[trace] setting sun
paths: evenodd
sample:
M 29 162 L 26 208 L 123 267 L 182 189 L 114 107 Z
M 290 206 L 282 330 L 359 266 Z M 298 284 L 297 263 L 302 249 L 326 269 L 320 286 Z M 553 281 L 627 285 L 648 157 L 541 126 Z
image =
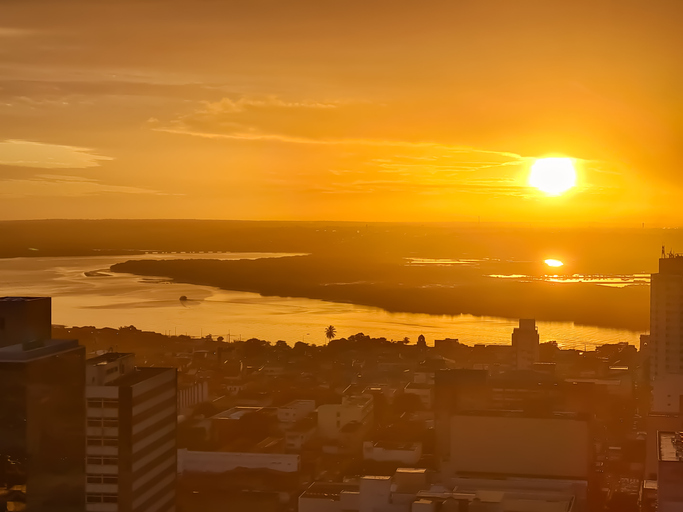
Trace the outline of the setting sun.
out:
M 544 261 L 548 266 L 553 267 L 560 267 L 564 265 L 562 261 L 554 259 L 547 259 Z
M 534 187 L 547 194 L 553 196 L 560 195 L 575 186 L 576 182 L 576 172 L 571 158 L 542 158 L 535 161 L 531 168 L 531 173 L 529 177 L 529 184 Z

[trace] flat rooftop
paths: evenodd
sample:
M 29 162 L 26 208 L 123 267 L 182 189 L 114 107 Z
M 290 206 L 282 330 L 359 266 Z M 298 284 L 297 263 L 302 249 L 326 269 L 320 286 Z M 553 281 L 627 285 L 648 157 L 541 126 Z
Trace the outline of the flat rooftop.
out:
M 659 460 L 666 462 L 683 462 L 683 432 L 660 432 L 658 434 Z
M 211 417 L 213 419 L 226 419 L 237 420 L 246 414 L 252 412 L 260 411 L 263 407 L 235 407 L 219 413 Z
M 337 483 L 315 482 L 301 495 L 301 498 L 318 499 L 339 501 L 342 492 L 359 492 L 359 484 L 343 483 Z
M 52 339 L 44 341 L 38 346 L 26 350 L 23 344 L 15 344 L 3 347 L 0 347 L 0 362 L 26 362 L 55 354 L 81 348 L 77 340 Z
M 131 386 L 139 383 L 151 378 L 172 370 L 174 373 L 178 369 L 169 367 L 136 367 L 136 369 L 105 385 L 110 386 Z
M 0 297 L 0 302 L 28 302 L 49 299 L 49 297 L 22 297 L 10 296 L 6 296 L 4 297 Z
M 108 352 L 92 358 L 86 360 L 86 364 L 90 366 L 95 366 L 104 365 L 112 363 L 129 356 L 134 356 L 134 353 L 128 353 Z

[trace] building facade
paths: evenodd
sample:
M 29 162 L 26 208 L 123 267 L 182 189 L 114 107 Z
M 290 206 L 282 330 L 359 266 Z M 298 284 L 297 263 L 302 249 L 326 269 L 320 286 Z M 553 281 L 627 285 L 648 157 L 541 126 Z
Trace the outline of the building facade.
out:
M 512 347 L 515 352 L 516 364 L 517 369 L 524 370 L 531 370 L 535 362 L 539 362 L 539 335 L 534 319 L 519 319 L 519 326 L 513 330 L 512 339 Z
M 657 497 L 658 501 L 657 510 L 663 512 L 683 512 L 683 432 L 658 432 L 658 476 Z
M 677 414 L 681 412 L 681 397 L 683 393 L 683 255 L 669 254 L 659 260 L 659 273 L 653 274 L 651 280 L 650 325 L 649 351 L 650 355 L 650 374 L 653 392 L 651 411 L 658 413 L 672 413 Z
M 170 512 L 175 510 L 175 491 L 177 467 L 177 446 L 176 437 L 177 415 L 177 380 L 175 368 L 136 368 L 133 354 L 107 353 L 87 361 L 87 462 L 86 507 L 89 512 Z
M 28 510 L 32 512 L 82 512 L 85 508 L 85 349 L 74 340 L 49 340 L 51 320 L 50 298 L 30 298 L 6 297 L 0 299 L 0 339 L 3 343 L 0 347 L 0 510 Z

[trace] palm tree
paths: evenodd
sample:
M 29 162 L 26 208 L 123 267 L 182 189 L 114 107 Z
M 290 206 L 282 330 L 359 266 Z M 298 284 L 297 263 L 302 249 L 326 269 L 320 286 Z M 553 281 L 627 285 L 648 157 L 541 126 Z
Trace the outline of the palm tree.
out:
M 328 339 L 328 340 L 332 340 L 335 337 L 336 333 L 336 328 L 332 325 L 331 325 L 326 328 L 325 329 L 325 334 Z

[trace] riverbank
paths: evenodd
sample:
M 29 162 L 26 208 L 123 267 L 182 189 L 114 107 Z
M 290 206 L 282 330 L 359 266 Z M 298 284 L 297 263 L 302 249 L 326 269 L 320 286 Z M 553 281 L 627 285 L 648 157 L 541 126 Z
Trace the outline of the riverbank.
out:
M 407 266 L 400 259 L 370 260 L 362 256 L 338 258 L 327 256 L 309 255 L 268 259 L 223 261 L 215 260 L 132 260 L 113 265 L 110 271 L 145 276 L 163 276 L 177 282 L 260 294 L 264 296 L 297 297 L 375 307 L 394 312 L 440 315 L 466 315 L 499 317 L 513 319 L 529 317 L 548 322 L 571 322 L 581 325 L 646 332 L 649 325 L 649 286 L 609 287 L 586 283 L 513 282 L 487 277 L 478 270 L 467 267 L 421 267 Z

